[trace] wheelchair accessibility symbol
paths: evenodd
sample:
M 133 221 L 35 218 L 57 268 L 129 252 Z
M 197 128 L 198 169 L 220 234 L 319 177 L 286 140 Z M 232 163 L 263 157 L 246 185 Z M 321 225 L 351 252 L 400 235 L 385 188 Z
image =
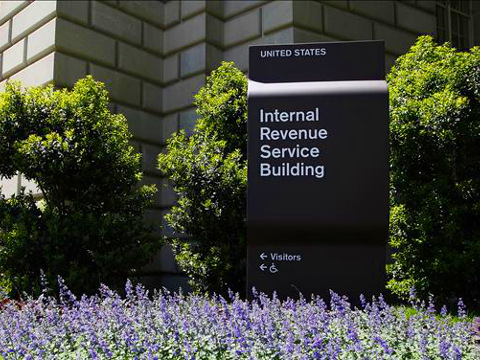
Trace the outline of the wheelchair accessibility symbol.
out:
M 279 271 L 276 267 L 274 263 L 272 263 L 272 264 L 269 268 L 269 270 L 272 274 L 277 272 Z

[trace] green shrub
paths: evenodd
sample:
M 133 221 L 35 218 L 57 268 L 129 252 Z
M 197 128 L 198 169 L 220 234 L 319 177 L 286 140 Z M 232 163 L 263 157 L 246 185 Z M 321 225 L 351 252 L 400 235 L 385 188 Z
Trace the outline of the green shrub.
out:
M 113 115 L 108 108 L 108 94 L 103 85 L 88 77 L 77 82 L 72 91 L 41 87 L 22 90 L 19 84 L 8 83 L 0 98 L 0 175 L 9 179 L 19 171 L 26 179 L 34 181 L 43 192 L 43 200 L 36 202 L 31 194 L 21 193 L 9 199 L 0 196 L 0 273 L 3 283 L 8 283 L 17 296 L 19 291 L 36 292 L 40 291 L 39 274 L 41 269 L 50 283 L 55 285 L 57 275 L 61 275 L 72 287 L 75 292 L 88 292 L 97 290 L 99 282 L 112 284 L 123 283 L 125 278 L 145 263 L 159 245 L 159 241 L 151 236 L 151 229 L 141 220 L 145 209 L 156 190 L 152 187 L 138 185 L 141 178 L 140 157 L 128 143 L 131 136 L 128 131 L 126 119 L 121 115 Z
M 167 153 L 159 155 L 159 168 L 170 180 L 179 196 L 178 202 L 166 217 L 167 222 L 178 236 L 171 240 L 176 258 L 180 267 L 189 277 L 192 288 L 197 291 L 207 291 L 224 292 L 229 288 L 241 292 L 245 292 L 245 263 L 246 249 L 245 245 L 246 229 L 246 129 L 247 107 L 246 101 L 247 77 L 230 63 L 223 63 L 221 67 L 212 73 L 206 84 L 196 96 L 197 113 L 200 117 L 191 136 L 187 136 L 184 131 L 174 134 L 168 142 Z
M 390 276 L 389 288 L 398 295 L 406 297 L 412 285 L 420 295 L 434 294 L 444 301 L 451 301 L 464 296 L 471 304 L 480 305 L 480 97 L 480 48 L 474 48 L 469 52 L 457 52 L 447 44 L 440 46 L 435 44 L 431 37 L 421 37 L 406 55 L 399 58 L 388 77 L 390 90 L 391 172 L 391 227 L 390 244 L 394 248 L 393 263 L 387 268 Z

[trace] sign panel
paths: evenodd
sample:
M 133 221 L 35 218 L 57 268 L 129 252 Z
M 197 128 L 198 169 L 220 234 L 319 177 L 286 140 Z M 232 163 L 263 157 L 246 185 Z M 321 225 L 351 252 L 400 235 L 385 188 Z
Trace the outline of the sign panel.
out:
M 384 77 L 383 42 L 358 42 L 257 46 L 250 47 L 250 58 L 248 132 L 248 255 L 247 286 L 268 293 L 275 291 L 282 297 L 315 294 L 326 295 L 330 289 L 351 296 L 380 292 L 384 287 L 385 247 L 388 230 L 388 92 Z

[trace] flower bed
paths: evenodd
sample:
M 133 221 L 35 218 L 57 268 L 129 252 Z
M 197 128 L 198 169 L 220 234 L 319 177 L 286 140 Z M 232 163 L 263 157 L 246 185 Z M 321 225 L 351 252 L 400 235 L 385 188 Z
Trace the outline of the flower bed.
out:
M 388 306 L 381 297 L 367 304 L 363 299 L 361 309 L 352 308 L 346 300 L 333 293 L 328 306 L 322 299 L 281 301 L 260 294 L 251 303 L 232 296 L 229 300 L 216 296 L 211 297 L 160 292 L 148 297 L 141 286 L 134 287 L 127 282 L 125 298 L 105 287 L 101 288 L 98 296 L 75 298 L 63 284 L 59 300 L 44 296 L 21 303 L 7 302 L 0 311 L 0 355 L 5 359 L 82 359 L 90 358 L 139 359 L 480 359 L 480 351 L 474 340 L 470 322 L 465 318 L 464 309 L 460 307 L 459 320 L 455 321 L 449 316 L 436 314 L 432 306 L 417 306 L 409 316 L 402 307 Z

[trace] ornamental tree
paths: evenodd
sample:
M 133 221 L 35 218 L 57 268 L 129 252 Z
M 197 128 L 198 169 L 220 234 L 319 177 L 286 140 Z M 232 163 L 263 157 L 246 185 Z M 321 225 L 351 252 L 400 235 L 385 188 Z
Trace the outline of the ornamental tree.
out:
M 413 286 L 420 295 L 434 294 L 447 302 L 462 296 L 472 304 L 480 306 L 480 92 L 480 48 L 474 48 L 469 52 L 458 52 L 448 44 L 437 45 L 430 36 L 420 37 L 407 54 L 399 57 L 387 79 L 390 87 L 391 191 L 391 226 L 390 243 L 394 250 L 392 264 L 387 268 L 390 276 L 389 289 L 402 297 L 406 297 Z
M 245 293 L 246 184 L 247 176 L 246 157 L 247 77 L 231 63 L 224 63 L 207 78 L 206 84 L 195 97 L 199 118 L 192 135 L 188 136 L 183 130 L 173 135 L 167 144 L 167 152 L 159 155 L 158 164 L 161 171 L 171 182 L 179 197 L 178 201 L 166 217 L 166 221 L 174 231 L 176 237 L 168 240 L 172 245 L 179 266 L 189 277 L 192 288 L 197 291 L 212 291 L 224 293 L 229 289 Z
M 72 90 L 55 90 L 52 86 L 23 89 L 16 83 L 7 83 L 5 91 L 0 96 L 0 176 L 10 178 L 19 172 L 28 180 L 34 181 L 44 196 L 40 202 L 24 191 L 8 199 L 0 195 L 0 281 L 9 286 L 11 295 L 19 295 L 21 291 L 36 292 L 40 290 L 40 270 L 53 285 L 58 275 L 62 276 L 75 292 L 91 292 L 97 289 L 100 282 L 112 284 L 123 283 L 126 276 L 134 274 L 139 267 L 144 264 L 160 245 L 142 219 L 145 210 L 156 189 L 151 186 L 141 186 L 140 157 L 128 143 L 130 138 L 125 117 L 119 114 L 112 114 L 108 108 L 108 94 L 103 84 L 88 77 L 77 82 Z

